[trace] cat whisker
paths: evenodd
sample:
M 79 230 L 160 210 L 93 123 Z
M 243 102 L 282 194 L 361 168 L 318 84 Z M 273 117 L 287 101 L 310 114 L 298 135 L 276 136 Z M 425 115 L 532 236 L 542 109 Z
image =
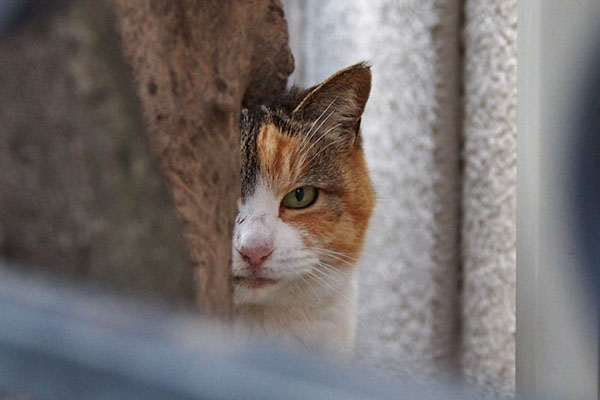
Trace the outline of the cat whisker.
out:
M 318 142 L 336 127 L 340 125 L 338 124 L 333 127 L 329 129 L 325 132 L 313 143 L 310 142 L 319 131 L 321 125 L 312 133 L 307 141 L 301 146 L 300 146 L 298 151 L 299 155 L 300 163 L 304 166 L 306 160 L 309 155 L 309 152 L 314 146 Z M 331 115 L 331 114 L 323 121 L 324 124 Z
M 329 252 L 324 249 L 319 249 L 321 250 L 315 250 L 320 256 L 333 258 L 348 265 L 349 266 L 353 267 L 357 264 L 358 259 L 345 255 L 342 253 L 333 252 L 333 251 Z
M 335 274 L 337 277 L 338 273 L 337 275 L 333 270 L 325 268 L 325 266 L 320 264 L 315 265 L 317 266 L 312 271 L 318 273 L 326 278 L 333 278 Z
M 372 252 L 367 251 L 363 251 L 362 253 L 357 256 L 353 256 L 346 254 L 341 253 L 337 254 L 336 255 L 347 259 L 357 265 L 365 260 L 374 259 L 372 258 L 377 258 L 379 257 Z M 334 254 L 336 253 L 331 253 Z
M 314 269 L 309 273 L 307 275 L 312 277 L 316 280 L 322 284 L 327 288 L 333 291 L 333 292 L 340 293 L 340 288 L 336 287 L 327 279 L 331 277 L 317 269 Z M 321 275 L 316 275 L 315 273 L 320 271 Z
M 336 96 L 330 103 L 321 113 L 319 116 L 312 124 L 304 139 L 301 144 L 303 145 L 311 140 L 313 135 L 317 132 L 322 125 L 322 123 L 315 130 L 314 128 L 315 126 L 320 120 L 327 112 L 335 102 L 337 100 L 338 96 Z M 333 113 L 333 109 L 332 111 L 323 122 L 330 118 Z
M 277 261 L 288 263 L 288 264 L 294 262 L 301 261 L 305 261 L 306 263 L 307 255 L 303 254 L 299 255 L 293 256 L 283 258 Z M 305 263 L 301 262 L 300 265 L 302 265 Z
M 312 293 L 314 298 L 318 298 L 322 295 L 317 291 L 318 287 L 310 280 L 314 280 L 326 286 L 337 293 L 340 291 L 320 279 L 311 272 L 305 274 L 296 276 L 297 279 L 292 280 L 294 291 L 294 293 L 298 294 L 308 290 Z M 294 299 L 302 306 L 307 308 L 311 308 L 315 306 L 314 304 L 311 304 L 309 300 L 303 296 L 299 296 Z
M 359 261 L 361 257 L 366 255 L 369 256 L 374 256 L 374 254 L 367 249 L 364 249 L 360 252 L 356 253 L 340 252 L 325 248 L 319 247 L 305 247 L 309 250 L 320 252 L 319 251 L 327 252 L 341 256 L 349 259 L 355 261 Z
M 348 300 L 352 300 L 347 292 L 343 291 L 343 286 L 335 286 L 329 283 L 328 283 L 330 279 L 333 283 L 339 282 L 339 276 L 330 272 L 340 272 L 328 269 L 322 270 L 316 268 L 311 271 L 309 275 L 323 283 L 326 287 L 337 295 L 342 297 Z M 316 272 L 320 273 L 323 278 L 318 278 L 314 273 Z M 323 268 L 326 265 L 320 264 L 318 266 Z
M 324 263 L 319 263 L 317 267 L 321 268 L 319 271 L 328 275 L 328 277 L 339 283 L 340 282 L 344 281 L 347 276 L 349 276 L 338 269 L 328 264 Z M 316 270 L 319 268 L 315 269 Z
M 307 288 L 309 288 L 313 293 L 317 293 L 316 292 L 314 288 L 310 283 L 306 277 L 302 275 L 299 275 L 298 277 L 302 283 L 306 284 L 304 288 L 301 287 L 297 280 L 293 279 L 294 286 L 297 290 L 296 289 L 296 293 L 300 293 Z M 306 300 L 301 296 L 295 299 L 299 301 L 302 306 L 309 307 L 310 305 L 307 300 Z
M 349 266 L 354 267 L 355 265 L 356 264 L 352 262 L 342 258 L 336 255 L 330 254 L 324 254 L 324 256 L 333 258 L 348 265 Z
M 344 274 L 340 271 L 335 269 L 335 268 L 323 263 L 319 263 L 319 265 L 313 270 L 319 272 L 323 275 L 327 276 L 328 279 L 332 279 L 335 282 L 341 282 L 346 275 Z
M 308 281 L 307 280 L 303 275 L 299 275 L 298 278 L 303 282 L 308 285 L 309 285 Z
M 307 249 L 319 252 L 334 254 L 354 261 L 358 261 L 358 257 L 354 257 L 353 255 L 358 255 L 358 253 L 348 253 L 336 251 L 329 249 L 318 247 L 307 247 Z
M 332 276 L 338 277 L 342 277 L 345 275 L 340 271 L 338 270 L 334 267 L 328 264 L 322 262 L 318 264 L 320 268 L 321 268 L 326 272 Z
M 307 162 L 305 157 L 302 158 L 303 165 L 306 165 L 313 161 L 320 154 L 326 149 L 331 146 L 335 144 L 343 142 L 344 138 L 338 138 L 325 146 L 325 147 L 321 149 L 308 160 Z M 307 156 L 310 151 L 319 141 L 325 137 L 332 131 L 342 125 L 340 124 L 336 124 L 330 128 L 319 137 L 305 152 L 302 156 Z
M 347 139 L 343 138 L 338 138 L 325 146 L 321 149 L 308 160 L 308 162 L 304 162 L 305 165 L 308 164 L 314 160 L 323 152 L 328 148 L 336 144 L 342 143 L 342 142 Z M 340 123 L 329 130 L 314 143 L 313 142 L 313 146 L 322 138 L 327 135 L 330 131 L 340 126 Z

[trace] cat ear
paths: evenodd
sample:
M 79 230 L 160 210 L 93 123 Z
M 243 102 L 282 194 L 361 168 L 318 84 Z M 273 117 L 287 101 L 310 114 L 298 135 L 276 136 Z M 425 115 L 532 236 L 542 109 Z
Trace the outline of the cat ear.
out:
M 318 129 L 338 135 L 346 135 L 354 145 L 360 145 L 359 135 L 360 120 L 370 93 L 371 85 L 371 74 L 370 67 L 363 62 L 341 70 L 320 84 L 309 90 L 307 95 L 303 98 L 293 111 L 293 115 L 309 121 L 313 121 Z

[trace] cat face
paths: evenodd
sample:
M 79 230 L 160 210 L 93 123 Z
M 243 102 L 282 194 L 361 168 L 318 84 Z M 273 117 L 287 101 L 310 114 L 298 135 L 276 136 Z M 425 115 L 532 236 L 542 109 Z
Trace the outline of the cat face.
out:
M 289 304 L 305 294 L 317 298 L 333 294 L 338 286 L 347 280 L 362 249 L 366 230 L 375 202 L 361 145 L 359 133 L 360 119 L 370 91 L 370 70 L 363 63 L 341 71 L 316 87 L 305 91 L 292 91 L 277 105 L 243 112 L 241 124 L 242 176 L 242 195 L 234 229 L 232 252 L 232 271 L 234 279 L 234 303 L 239 306 L 246 304 L 277 305 Z

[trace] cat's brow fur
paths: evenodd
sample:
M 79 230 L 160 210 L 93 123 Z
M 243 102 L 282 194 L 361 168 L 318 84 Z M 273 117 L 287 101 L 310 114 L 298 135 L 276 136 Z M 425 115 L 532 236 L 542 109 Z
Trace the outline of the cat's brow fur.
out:
M 328 278 L 335 279 L 337 273 L 341 282 L 332 282 L 337 291 L 320 290 L 321 298 L 300 301 L 302 294 L 281 293 L 282 304 L 286 304 L 286 312 L 278 317 L 276 300 L 264 307 L 240 305 L 238 311 L 255 316 L 266 324 L 271 319 L 289 328 L 296 322 L 284 320 L 298 311 L 303 323 L 310 323 L 308 316 L 313 312 L 301 309 L 309 303 L 323 311 L 321 316 L 315 311 L 313 326 L 323 325 L 319 318 L 328 320 L 326 326 L 333 325 L 332 335 L 346 347 L 353 337 L 355 318 L 354 265 L 362 250 L 368 224 L 374 205 L 374 196 L 362 148 L 360 136 L 360 119 L 369 94 L 371 76 L 368 66 L 363 63 L 342 70 L 318 86 L 307 89 L 292 88 L 277 102 L 250 110 L 244 110 L 241 117 L 242 205 L 254 196 L 258 186 L 279 202 L 287 193 L 301 186 L 310 185 L 318 188 L 319 196 L 314 205 L 301 210 L 288 209 L 281 206 L 275 212 L 277 220 L 301 235 L 303 249 L 319 248 L 318 260 L 325 262 L 333 269 Z M 293 298 L 282 301 L 285 296 L 298 296 L 299 300 L 294 303 Z M 336 318 L 328 314 L 340 311 L 336 329 Z M 294 312 L 290 311 L 289 304 L 296 304 Z M 304 326 L 300 330 L 314 331 Z M 303 338 L 304 343 L 311 338 Z M 315 285 L 319 284 L 315 277 Z
M 307 133 L 315 133 L 312 137 L 313 143 L 319 139 L 320 135 L 310 129 L 315 128 L 313 124 L 320 114 L 311 113 L 312 110 L 297 110 L 298 106 L 304 101 L 310 100 L 310 95 L 319 87 L 346 71 L 357 68 L 368 68 L 367 64 L 359 63 L 336 74 L 322 84 L 306 89 L 293 87 L 285 92 L 280 98 L 269 105 L 265 105 L 252 109 L 243 110 L 240 122 L 241 138 L 242 170 L 242 198 L 253 192 L 259 167 L 257 163 L 257 137 L 262 126 L 273 125 L 283 135 L 304 138 Z M 337 161 L 330 154 L 346 148 L 349 142 L 343 142 L 338 145 L 330 145 L 335 135 L 320 140 L 311 150 L 313 155 L 321 151 L 320 157 L 314 160 L 307 170 L 311 170 L 314 179 L 331 175 L 334 179 L 339 165 L 333 165 L 331 161 Z M 362 143 L 360 132 L 360 118 L 338 128 L 336 133 L 352 135 L 354 145 L 360 148 Z M 347 99 L 333 97 L 335 101 L 342 104 L 334 104 L 334 107 L 342 107 Z M 318 109 L 323 110 L 327 108 L 327 104 L 318 104 Z M 326 125 L 321 127 L 327 129 L 331 127 Z

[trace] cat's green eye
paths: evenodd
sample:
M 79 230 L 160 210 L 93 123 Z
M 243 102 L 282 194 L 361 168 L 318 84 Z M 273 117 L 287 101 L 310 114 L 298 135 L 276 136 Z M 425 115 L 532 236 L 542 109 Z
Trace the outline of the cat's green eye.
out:
M 282 205 L 287 208 L 296 209 L 306 208 L 311 205 L 316 201 L 318 194 L 318 189 L 313 186 L 304 186 L 296 189 L 290 192 L 284 197 L 282 201 Z

